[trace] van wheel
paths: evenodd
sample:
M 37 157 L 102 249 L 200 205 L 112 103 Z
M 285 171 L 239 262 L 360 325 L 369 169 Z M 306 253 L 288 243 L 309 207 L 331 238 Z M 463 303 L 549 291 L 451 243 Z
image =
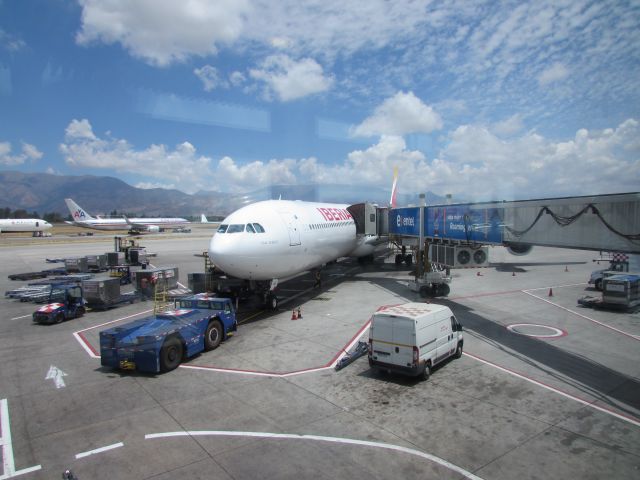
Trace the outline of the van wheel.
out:
M 425 366 L 423 371 L 421 375 L 421 379 L 425 381 L 430 377 L 431 371 L 431 367 L 429 363 L 425 363 Z
M 602 285 L 603 282 L 602 279 L 597 279 L 595 282 L 595 289 L 598 291 L 602 291 L 603 288 Z
M 458 343 L 457 348 L 455 354 L 455 358 L 458 359 L 462 357 L 463 347 L 462 343 Z

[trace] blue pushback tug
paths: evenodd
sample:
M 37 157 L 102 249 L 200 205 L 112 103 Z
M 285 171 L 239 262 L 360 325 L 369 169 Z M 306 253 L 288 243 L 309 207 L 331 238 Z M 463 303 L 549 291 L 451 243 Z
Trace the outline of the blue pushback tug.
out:
M 174 309 L 108 329 L 100 332 L 101 365 L 108 367 L 157 373 L 175 369 L 184 358 L 189 358 L 203 351 L 213 350 L 237 330 L 237 321 L 231 299 L 211 297 L 203 293 L 176 300 Z

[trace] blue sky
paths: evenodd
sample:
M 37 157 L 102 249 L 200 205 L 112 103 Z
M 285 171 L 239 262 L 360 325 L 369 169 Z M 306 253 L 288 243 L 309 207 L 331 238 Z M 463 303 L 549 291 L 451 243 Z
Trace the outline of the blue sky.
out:
M 533 2 L 370 0 L 361 1 L 139 0 L 0 0 L 0 169 L 63 174 L 112 175 L 141 188 L 161 186 L 192 193 L 199 190 L 249 191 L 273 184 L 343 184 L 390 187 L 394 165 L 400 169 L 399 189 L 405 193 L 427 191 L 469 200 L 516 199 L 638 191 L 640 186 L 640 10 L 639 2 L 591 1 L 537 1 Z

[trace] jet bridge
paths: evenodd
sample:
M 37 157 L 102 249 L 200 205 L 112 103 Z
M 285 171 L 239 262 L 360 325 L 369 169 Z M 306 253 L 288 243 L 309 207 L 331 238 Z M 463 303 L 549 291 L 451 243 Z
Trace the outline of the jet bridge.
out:
M 530 246 L 546 246 L 577 249 L 615 251 L 629 253 L 640 253 L 640 193 L 617 194 L 519 201 L 427 206 L 391 209 L 389 213 L 389 233 L 394 240 L 422 238 L 430 243 L 474 246 L 487 245 L 499 245 L 512 246 L 524 253 Z

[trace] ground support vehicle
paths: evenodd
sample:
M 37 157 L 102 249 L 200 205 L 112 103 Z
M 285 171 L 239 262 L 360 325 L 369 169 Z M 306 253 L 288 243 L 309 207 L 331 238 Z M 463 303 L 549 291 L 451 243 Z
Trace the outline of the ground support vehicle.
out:
M 589 279 L 588 284 L 594 286 L 595 290 L 602 291 L 603 289 L 603 281 L 607 274 L 611 275 L 615 273 L 629 272 L 629 265 L 627 261 L 617 261 L 611 260 L 608 268 L 596 270 L 592 272 Z
M 369 345 L 368 358 L 370 366 L 380 370 L 400 373 L 412 376 L 418 376 L 425 380 L 429 377 L 434 366 L 450 357 L 460 358 L 462 356 L 463 342 L 462 328 L 449 308 L 441 305 L 420 303 L 408 303 L 381 309 L 372 317 L 369 335 Z
M 446 269 L 444 270 L 434 270 L 430 272 L 425 272 L 422 276 L 417 278 L 413 281 L 408 283 L 409 289 L 420 294 L 420 296 L 424 298 L 428 297 L 447 296 L 450 292 L 451 277 Z
M 41 307 L 32 314 L 32 318 L 34 322 L 42 324 L 48 324 L 59 323 L 65 320 L 81 317 L 85 312 L 85 310 L 82 287 L 75 285 L 52 285 L 49 299 L 51 303 L 49 303 Z M 59 298 L 61 292 L 63 297 L 57 302 L 51 302 L 54 299 Z
M 640 274 L 636 273 L 627 273 L 617 274 L 614 272 L 606 272 L 603 281 L 603 293 L 601 298 L 589 296 L 585 296 L 578 299 L 578 304 L 592 308 L 598 308 L 614 310 L 636 310 L 640 305 Z
M 237 330 L 237 320 L 231 299 L 214 297 L 203 294 L 198 294 L 176 300 L 173 309 L 100 332 L 101 365 L 109 367 L 155 373 L 173 370 L 186 358 L 192 357 L 201 352 L 215 349 Z

